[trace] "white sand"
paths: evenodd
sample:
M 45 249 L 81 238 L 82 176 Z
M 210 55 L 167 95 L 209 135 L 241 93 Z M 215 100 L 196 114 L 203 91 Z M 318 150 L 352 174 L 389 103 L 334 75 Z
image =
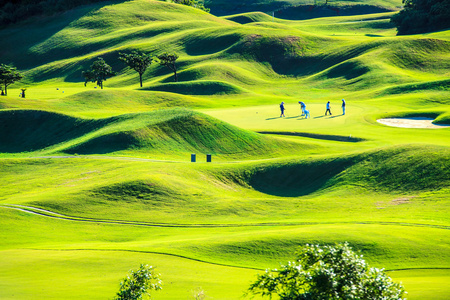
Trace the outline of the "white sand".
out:
M 410 118 L 392 118 L 378 119 L 377 122 L 389 126 L 407 128 L 416 128 L 437 129 L 446 128 L 450 127 L 450 125 L 444 125 L 434 124 L 431 122 L 435 119 L 420 117 L 414 117 Z

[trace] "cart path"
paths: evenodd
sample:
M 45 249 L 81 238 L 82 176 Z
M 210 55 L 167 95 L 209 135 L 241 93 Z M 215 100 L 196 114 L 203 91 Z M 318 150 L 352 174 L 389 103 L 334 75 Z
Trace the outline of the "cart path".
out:
M 6 204 L 0 204 L 0 208 L 10 209 L 36 215 L 43 217 L 51 218 L 70 221 L 84 222 L 108 224 L 116 225 L 133 226 L 179 228 L 221 228 L 254 227 L 272 227 L 276 226 L 280 227 L 297 226 L 326 225 L 344 224 L 365 225 L 382 225 L 435 228 L 438 229 L 450 230 L 450 226 L 402 222 L 378 222 L 374 221 L 360 222 L 356 221 L 352 222 L 278 222 L 256 223 L 234 223 L 213 224 L 203 223 L 193 224 L 171 223 L 144 222 L 138 221 L 117 220 L 107 219 L 89 218 L 66 215 L 30 206 Z

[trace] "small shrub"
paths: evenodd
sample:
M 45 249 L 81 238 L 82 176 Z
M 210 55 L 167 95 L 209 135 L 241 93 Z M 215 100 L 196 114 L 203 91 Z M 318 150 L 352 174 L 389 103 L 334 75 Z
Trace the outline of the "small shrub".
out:
M 113 300 L 136 300 L 143 299 L 143 295 L 147 295 L 149 299 L 151 299 L 149 291 L 152 290 L 162 290 L 162 282 L 160 278 L 160 274 L 156 273 L 154 267 L 147 265 L 141 264 L 137 271 L 131 270 L 128 275 L 120 284 L 120 289 L 116 296 Z

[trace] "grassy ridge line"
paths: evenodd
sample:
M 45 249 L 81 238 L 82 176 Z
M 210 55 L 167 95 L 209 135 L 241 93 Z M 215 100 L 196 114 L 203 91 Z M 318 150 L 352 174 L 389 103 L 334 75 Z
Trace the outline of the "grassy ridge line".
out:
M 447 165 L 448 151 L 446 147 L 435 147 L 412 146 L 408 147 L 392 147 L 349 155 L 277 159 L 227 163 L 170 163 L 128 159 L 81 157 L 70 159 L 0 159 L 0 166 L 5 186 L 2 190 L 2 202 L 36 207 L 69 215 L 98 219 L 101 213 L 106 219 L 160 223 L 211 224 L 312 223 L 324 218 L 333 222 L 396 222 L 429 224 L 447 226 L 449 217 L 445 215 L 446 206 L 445 197 L 450 176 L 443 166 Z M 48 174 L 59 173 L 58 180 L 53 179 Z
M 221 174 L 233 181 L 253 188 L 266 194 L 288 197 L 300 196 L 339 187 L 363 187 L 373 191 L 406 192 L 446 189 L 450 184 L 450 172 L 445 168 L 450 162 L 450 153 L 447 147 L 423 146 L 395 146 L 381 149 L 372 150 L 358 154 L 336 156 L 325 159 L 309 158 L 309 160 L 291 160 L 275 164 L 271 163 L 267 164 L 261 163 L 252 167 L 238 168 L 227 174 Z
M 238 224 L 234 223 L 226 224 L 209 224 L 205 223 L 199 224 L 165 223 L 142 222 L 138 222 L 123 220 L 116 220 L 70 216 L 34 207 L 22 205 L 4 204 L 0 204 L 0 207 L 6 208 L 37 215 L 39 216 L 71 221 L 87 222 L 111 224 L 134 226 L 163 227 L 174 228 L 174 227 L 185 228 L 202 228 L 243 227 L 270 227 L 274 226 L 279 227 L 302 226 L 317 225 L 344 225 L 348 224 L 367 225 L 388 225 L 414 227 L 425 227 L 450 230 L 450 226 L 426 224 L 401 222 L 373 222 L 369 221 L 365 222 L 282 222 L 260 223 L 252 223 Z
M 271 13 L 275 11 L 277 16 L 285 16 L 285 18 L 299 19 L 300 18 L 310 18 L 333 15 L 344 14 L 357 14 L 370 13 L 381 9 L 390 10 L 398 10 L 401 6 L 401 1 L 397 0 L 380 0 L 358 1 L 332 1 L 325 7 L 325 0 L 321 1 L 305 0 L 294 0 L 284 1 L 278 0 L 272 1 L 266 0 L 255 2 L 249 1 L 205 0 L 205 6 L 211 9 L 211 13 L 221 15 L 227 15 L 238 12 L 243 13 L 257 11 L 262 11 L 267 13 Z
M 64 115 L 42 111 L 22 110 L 0 111 L 2 126 L 4 130 L 0 132 L 0 138 L 3 142 L 0 151 L 4 153 L 33 152 L 83 154 L 104 154 L 118 152 L 133 149 L 161 153 L 169 151 L 174 154 L 195 151 L 206 152 L 219 155 L 240 155 L 245 151 L 247 157 L 253 155 L 260 155 L 270 149 L 274 151 L 287 151 L 293 148 L 301 148 L 300 144 L 281 141 L 263 136 L 253 132 L 240 129 L 203 114 L 179 108 L 144 113 L 128 114 L 102 119 L 89 120 L 71 117 Z M 278 150 L 282 145 L 288 148 Z
M 331 49 L 327 44 L 331 38 L 326 39 L 317 35 L 306 34 L 294 29 L 293 27 L 275 30 L 273 29 L 256 28 L 253 26 L 238 26 L 231 23 L 224 28 L 218 29 L 217 25 L 219 21 L 213 18 L 206 22 L 211 22 L 212 27 L 201 31 L 193 31 L 188 28 L 176 34 L 172 33 L 164 34 L 156 40 L 150 35 L 146 42 L 142 43 L 142 39 L 138 39 L 141 43 L 139 47 L 154 49 L 155 44 L 166 44 L 164 43 L 176 44 L 176 47 L 187 54 L 180 61 L 183 65 L 181 69 L 189 64 L 195 64 L 199 62 L 199 55 L 214 56 L 221 55 L 222 59 L 233 55 L 233 51 L 226 51 L 230 52 L 223 55 L 223 51 L 227 49 L 234 44 L 237 46 L 241 43 L 246 41 L 247 37 L 252 34 L 258 34 L 265 38 L 261 41 L 256 41 L 262 45 L 253 46 L 247 51 L 254 52 L 259 62 L 268 62 L 274 70 L 281 74 L 289 74 L 300 75 L 306 72 L 321 72 L 336 64 L 342 63 L 350 58 L 354 59 L 363 53 L 364 49 L 352 49 L 345 46 L 351 39 L 333 38 L 331 39 L 341 45 L 341 49 Z M 375 76 L 380 72 L 386 72 L 393 73 L 392 78 L 386 77 L 391 82 L 398 81 L 399 77 L 406 82 L 411 80 L 394 68 L 387 68 L 393 64 L 388 62 L 386 69 L 379 70 L 373 66 L 367 66 L 366 61 L 375 60 L 371 57 L 361 62 L 357 62 L 360 66 L 356 71 L 359 76 L 348 78 L 342 75 L 336 76 L 339 72 L 339 68 L 330 73 L 323 74 L 329 83 L 322 83 L 322 88 L 331 84 L 335 85 L 345 79 L 346 85 L 347 86 L 354 81 L 361 81 L 361 77 L 369 77 L 365 82 L 371 82 L 378 85 L 386 83 L 379 79 L 383 77 Z M 112 8 L 108 7 L 93 14 L 93 16 L 87 16 L 71 26 L 74 28 L 94 26 L 92 22 L 97 22 L 107 29 L 112 25 L 107 21 L 110 17 L 105 16 L 112 10 L 117 18 L 123 18 L 122 22 L 134 30 L 141 31 L 131 27 L 137 24 L 129 20 L 131 16 L 128 11 L 132 5 L 142 5 L 134 1 L 129 7 L 122 5 L 113 6 Z M 289 36 L 297 36 L 307 40 L 307 54 L 305 58 L 298 58 L 298 62 L 303 68 L 292 68 L 292 61 L 284 66 L 279 65 L 286 57 L 292 54 L 288 48 L 296 45 L 288 43 Z M 55 77 L 59 71 L 60 74 L 60 68 L 64 68 L 67 72 L 65 76 L 71 76 L 80 72 L 79 68 L 75 70 L 77 64 L 71 58 L 67 60 L 68 65 L 67 68 L 57 64 L 53 66 L 41 67 L 41 70 L 46 73 L 42 79 Z M 118 47 L 122 50 L 129 46 L 114 42 L 113 36 L 105 37 L 99 34 L 103 38 L 110 43 L 99 53 L 108 53 L 112 58 L 117 55 Z M 155 82 L 167 80 L 167 76 L 162 76 L 161 71 L 156 68 L 151 69 L 149 75 L 153 77 L 158 77 Z M 323 49 L 339 53 L 333 57 L 323 57 L 322 53 L 317 56 L 314 55 L 316 49 Z M 116 85 L 129 84 L 129 79 L 124 80 L 123 75 L 117 78 L 111 79 L 111 84 Z M 273 54 L 261 52 L 264 49 L 270 49 L 274 46 L 281 47 L 279 51 L 274 52 L 279 56 L 269 57 Z M 68 51 L 67 46 L 55 44 L 53 48 L 57 50 L 59 46 L 62 54 L 67 55 Z M 320 68 L 312 69 L 314 65 L 318 65 L 315 62 L 324 60 L 328 62 Z M 414 73 L 416 78 L 414 80 L 423 80 L 423 75 Z M 390 43 L 385 43 L 385 51 L 389 51 L 390 47 Z M 158 7 L 162 9 L 158 3 L 152 3 L 152 8 Z M 304 44 L 298 49 L 294 49 L 294 52 L 304 50 Z M 67 39 L 69 44 L 78 43 L 74 40 Z M 354 88 L 367 88 L 367 86 L 355 85 Z M 374 44 L 372 50 L 376 51 L 379 47 Z M 50 69 L 54 69 L 56 73 L 52 76 Z M 40 75 L 41 71 L 39 71 L 34 78 L 37 79 Z M 144 34 L 150 28 L 142 28 Z M 197 49 L 207 49 L 207 52 L 201 52 Z M 380 56 L 376 59 L 386 60 L 385 57 Z M 128 37 L 128 43 L 135 37 Z M 204 80 L 209 76 L 200 75 Z M 95 49 L 90 49 L 91 53 L 95 53 Z M 431 56 L 430 52 L 426 58 L 428 60 Z M 213 45 L 224 45 L 218 48 Z M 427 51 L 426 49 L 418 45 L 422 50 Z M 102 47 L 103 42 L 99 42 L 99 46 Z M 241 40 L 236 44 L 236 38 Z M 372 79 L 378 77 L 378 82 Z M 234 79 L 232 84 L 238 84 Z M 72 37 L 77 39 L 78 34 Z M 71 32 L 69 27 L 67 35 Z M 160 16 L 162 21 L 165 16 Z M 166 26 L 171 26 L 169 21 Z M 49 74 L 44 69 L 50 70 Z M 423 65 L 422 59 L 420 61 L 421 65 Z M 190 15 L 187 11 L 185 15 Z M 54 57 L 54 55 L 49 55 L 49 57 Z M 237 65 L 235 61 L 232 65 Z M 62 31 L 61 35 L 66 34 Z M 175 13 L 181 13 L 181 10 Z M 207 17 L 202 15 L 197 15 L 203 17 Z M 369 41 L 371 38 L 365 38 Z M 437 52 L 432 54 L 436 56 Z M 251 76 L 260 76 L 257 74 Z M 197 92 L 202 89 L 196 89 Z M 396 57 L 401 58 L 397 54 Z M 211 87 L 213 91 L 216 89 Z M 349 55 L 348 53 L 354 53 Z M 188 21 L 185 22 L 193 23 Z M 408 66 L 413 67 L 414 65 Z M 48 47 L 43 48 L 48 49 Z

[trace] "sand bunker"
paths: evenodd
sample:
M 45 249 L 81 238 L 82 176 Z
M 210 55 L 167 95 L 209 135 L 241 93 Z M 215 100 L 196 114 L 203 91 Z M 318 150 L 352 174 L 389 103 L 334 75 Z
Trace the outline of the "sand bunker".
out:
M 422 117 L 414 117 L 410 118 L 392 118 L 378 119 L 377 122 L 389 126 L 407 128 L 416 128 L 437 129 L 446 128 L 450 127 L 450 125 L 445 125 L 433 124 L 432 122 L 434 119 Z

